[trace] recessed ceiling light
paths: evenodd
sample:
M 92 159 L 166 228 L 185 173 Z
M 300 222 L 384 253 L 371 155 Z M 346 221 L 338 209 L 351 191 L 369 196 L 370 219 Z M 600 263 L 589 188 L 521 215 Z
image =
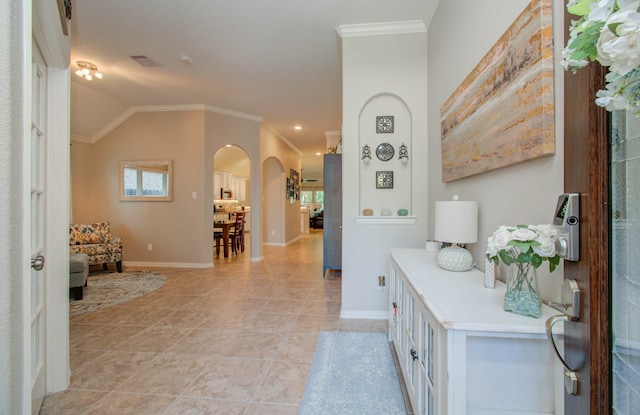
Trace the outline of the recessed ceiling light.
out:
M 227 145 L 224 146 L 228 148 L 232 147 L 232 145 L 231 144 L 227 144 Z
M 318 156 L 322 155 L 323 153 L 318 152 L 314 153 Z
M 293 128 L 296 130 L 300 130 L 303 128 L 299 125 L 297 125 Z

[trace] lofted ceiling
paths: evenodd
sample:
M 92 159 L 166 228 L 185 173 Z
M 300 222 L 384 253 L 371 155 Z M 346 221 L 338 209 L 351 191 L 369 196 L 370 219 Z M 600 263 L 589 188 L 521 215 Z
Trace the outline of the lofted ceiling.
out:
M 439 0 L 192 0 L 182 2 L 171 0 L 78 0 L 73 3 L 71 34 L 71 69 L 76 70 L 76 61 L 88 61 L 96 64 L 105 77 L 88 81 L 73 75 L 71 87 L 71 135 L 76 140 L 95 142 L 139 107 L 202 105 L 263 120 L 302 153 L 303 177 L 319 177 L 322 171 L 322 158 L 314 154 L 327 152 L 327 136 L 336 137 L 341 128 L 342 106 L 340 39 L 336 32 L 337 26 L 421 20 L 429 23 Z M 143 66 L 130 56 L 145 56 L 154 66 Z

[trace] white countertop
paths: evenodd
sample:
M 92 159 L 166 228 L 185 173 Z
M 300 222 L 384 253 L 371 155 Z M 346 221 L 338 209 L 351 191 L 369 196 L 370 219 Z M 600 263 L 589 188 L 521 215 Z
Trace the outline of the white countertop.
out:
M 430 253 L 423 249 L 391 249 L 390 254 L 413 288 L 429 310 L 442 326 L 447 329 L 488 332 L 511 333 L 545 334 L 545 322 L 550 316 L 559 314 L 559 312 L 543 304 L 541 318 L 534 318 L 506 312 L 502 309 L 506 285 L 497 280 L 495 289 L 484 288 L 484 273 L 475 269 L 465 272 L 452 272 L 441 269 L 436 262 L 436 253 Z

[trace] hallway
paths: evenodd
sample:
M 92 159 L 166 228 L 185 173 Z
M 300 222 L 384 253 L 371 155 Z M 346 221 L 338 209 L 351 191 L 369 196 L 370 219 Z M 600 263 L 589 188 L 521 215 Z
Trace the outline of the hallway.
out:
M 286 247 L 263 246 L 265 261 L 252 263 L 247 251 L 234 258 L 215 258 L 214 269 L 152 269 L 166 275 L 168 281 L 157 291 L 127 303 L 107 309 L 73 317 L 70 322 L 71 383 L 69 390 L 46 397 L 41 414 L 226 414 L 296 414 L 301 400 L 319 332 L 323 330 L 364 331 L 386 331 L 386 320 L 341 320 L 339 316 L 341 305 L 341 278 L 332 274 L 322 279 L 322 232 L 312 232 Z

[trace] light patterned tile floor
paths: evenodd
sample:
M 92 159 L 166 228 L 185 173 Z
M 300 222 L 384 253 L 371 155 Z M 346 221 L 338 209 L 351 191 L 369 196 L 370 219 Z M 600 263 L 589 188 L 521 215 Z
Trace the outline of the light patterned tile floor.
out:
M 297 414 L 320 330 L 368 331 L 386 332 L 386 322 L 381 320 L 340 320 L 341 277 L 334 272 L 322 278 L 322 232 L 314 231 L 286 247 L 264 247 L 264 262 L 251 262 L 248 250 L 234 258 L 214 258 L 214 269 L 153 269 L 166 274 L 167 282 L 157 291 L 122 305 L 70 318 L 71 385 L 67 390 L 46 397 L 40 415 L 107 414 L 172 414 Z

